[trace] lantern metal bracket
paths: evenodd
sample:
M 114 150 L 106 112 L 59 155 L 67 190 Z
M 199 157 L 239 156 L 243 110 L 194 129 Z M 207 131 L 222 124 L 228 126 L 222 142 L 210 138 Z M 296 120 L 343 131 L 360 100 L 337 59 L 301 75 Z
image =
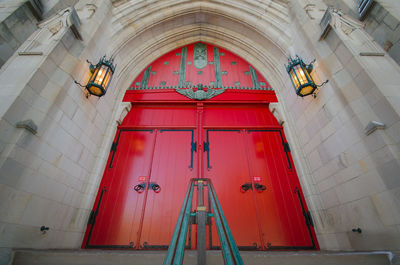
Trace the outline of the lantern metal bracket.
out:
M 329 80 L 327 80 L 325 81 L 319 85 L 315 85 L 318 87 L 321 87 L 329 82 Z
M 82 83 L 77 82 L 79 81 L 74 80 L 74 83 L 80 86 L 81 87 L 86 88 L 86 86 L 81 84 Z M 83 92 L 84 92 L 86 98 L 89 98 L 90 97 L 90 93 L 85 89 Z

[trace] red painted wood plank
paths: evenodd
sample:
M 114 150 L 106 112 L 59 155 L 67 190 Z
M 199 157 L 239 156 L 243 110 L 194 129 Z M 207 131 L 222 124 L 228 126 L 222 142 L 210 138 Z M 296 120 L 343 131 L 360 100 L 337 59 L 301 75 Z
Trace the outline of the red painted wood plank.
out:
M 157 90 L 128 90 L 123 98 L 123 102 L 148 101 L 158 101 L 162 102 L 175 101 L 179 101 L 196 102 L 196 100 L 192 100 L 178 93 L 173 89 L 161 89 Z M 274 91 L 247 90 L 227 89 L 225 92 L 211 99 L 205 101 L 203 102 L 235 101 L 239 102 L 248 101 L 273 102 L 278 102 Z

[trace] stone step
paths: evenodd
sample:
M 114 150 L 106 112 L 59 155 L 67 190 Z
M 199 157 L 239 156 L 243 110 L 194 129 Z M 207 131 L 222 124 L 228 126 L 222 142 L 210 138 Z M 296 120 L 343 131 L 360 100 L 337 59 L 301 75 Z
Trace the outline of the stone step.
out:
M 11 265 L 118 265 L 162 265 L 166 253 L 165 251 L 123 251 L 91 250 L 16 250 L 14 253 L 14 259 Z M 321 251 L 277 252 L 260 252 L 242 251 L 241 254 L 245 265 L 338 265 L 391 265 L 389 253 L 359 252 L 325 252 Z M 224 264 L 221 251 L 207 251 L 207 264 L 210 265 Z M 196 265 L 196 251 L 185 251 L 184 265 Z

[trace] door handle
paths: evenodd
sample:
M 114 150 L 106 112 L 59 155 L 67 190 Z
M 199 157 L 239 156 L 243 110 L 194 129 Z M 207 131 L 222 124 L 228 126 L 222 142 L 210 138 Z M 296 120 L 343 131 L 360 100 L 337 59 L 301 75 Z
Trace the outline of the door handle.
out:
M 251 183 L 244 183 L 240 188 L 240 192 L 244 193 L 250 189 L 253 189 L 253 184 Z M 254 183 L 254 187 L 255 191 L 256 191 L 260 193 L 267 189 L 266 186 L 258 183 Z
M 255 189 L 256 191 L 260 193 L 264 191 L 265 189 L 266 191 L 266 186 L 258 183 L 254 183 Z
M 155 193 L 159 193 L 161 190 L 161 186 L 160 188 L 159 184 L 152 182 L 149 183 L 149 188 L 153 190 Z
M 141 183 L 134 186 L 134 190 L 139 193 L 141 193 L 145 190 L 146 186 L 146 183 L 144 182 Z
M 252 189 L 252 183 L 243 183 L 245 184 L 241 185 L 240 190 L 241 193 L 244 193 L 250 189 Z
M 139 193 L 143 193 L 141 192 L 145 191 L 146 187 L 147 186 L 145 182 L 143 182 L 134 186 L 134 190 Z M 159 193 L 161 190 L 161 189 L 160 185 L 154 182 L 150 182 L 148 188 L 148 189 L 152 189 L 155 193 Z

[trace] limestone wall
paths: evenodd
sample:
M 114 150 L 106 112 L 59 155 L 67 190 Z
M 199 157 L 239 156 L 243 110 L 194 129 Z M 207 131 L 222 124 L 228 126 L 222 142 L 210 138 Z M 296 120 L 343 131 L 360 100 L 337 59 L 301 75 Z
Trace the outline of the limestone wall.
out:
M 363 22 L 363 26 L 365 29 L 384 50 L 400 65 L 400 5 L 398 2 L 391 0 L 377 0 L 371 9 L 369 14 L 368 14 Z M 354 0 L 350 0 L 346 1 L 342 0 L 337 1 L 335 0 L 324 0 L 325 3 L 330 6 L 339 9 L 344 13 L 358 20 L 358 1 Z
M 20 56 L 16 54 L 2 71 L 0 77 L 2 84 L 1 104 L 0 139 L 0 247 L 57 248 L 78 248 L 82 241 L 83 234 L 101 173 L 92 171 L 100 157 L 99 151 L 102 147 L 102 142 L 107 126 L 111 121 L 117 90 L 111 92 L 101 99 L 93 97 L 86 98 L 82 88 L 73 83 L 73 79 L 84 82 L 89 70 L 85 58 L 96 61 L 104 54 L 104 29 L 109 20 L 105 19 L 110 10 L 109 1 L 97 1 L 96 5 L 84 3 L 76 6 L 83 23 L 81 30 L 84 42 L 77 40 L 61 15 L 44 22 L 41 28 L 27 40 L 26 44 L 32 43 L 26 51 L 44 53 L 40 55 Z M 15 127 L 17 123 L 30 118 L 37 126 L 37 134 L 33 134 L 27 130 Z M 40 232 L 41 225 L 47 226 L 51 229 L 45 233 Z
M 389 56 L 360 56 L 360 52 L 385 52 L 365 32 L 353 24 L 350 20 L 342 24 L 336 20 L 334 28 L 323 41 L 318 41 L 321 32 L 318 23 L 323 13 L 317 10 L 325 10 L 323 3 L 306 13 L 307 3 L 292 2 L 292 9 L 296 24 L 296 35 L 293 41 L 293 47 L 307 62 L 316 57 L 317 61 L 314 76 L 318 84 L 329 78 L 329 83 L 321 89 L 316 99 L 309 98 L 305 99 L 296 98 L 289 84 L 283 92 L 286 111 L 299 137 L 299 143 L 305 155 L 313 178 L 318 188 L 322 202 L 314 217 L 319 220 L 318 232 L 320 244 L 327 249 L 354 249 L 359 250 L 382 249 L 397 249 L 400 243 L 399 224 L 400 211 L 399 190 L 400 181 L 399 174 L 399 111 L 397 102 L 399 93 L 398 88 L 392 85 L 400 79 L 399 68 Z M 378 130 L 368 135 L 365 134 L 365 128 L 372 119 L 386 124 L 386 130 Z M 359 228 L 364 231 L 360 234 L 352 232 L 352 228 Z

